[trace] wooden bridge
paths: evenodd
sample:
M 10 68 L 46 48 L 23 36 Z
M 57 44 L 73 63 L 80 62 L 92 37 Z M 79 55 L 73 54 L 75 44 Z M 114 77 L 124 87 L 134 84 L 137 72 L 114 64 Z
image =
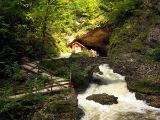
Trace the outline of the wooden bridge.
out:
M 26 73 L 31 74 L 35 74 L 39 75 L 46 76 L 51 82 L 47 84 L 43 87 L 44 88 L 39 90 L 33 89 L 32 93 L 34 94 L 37 93 L 44 93 L 55 92 L 60 91 L 65 89 L 69 89 L 71 86 L 71 80 L 67 80 L 67 79 L 54 76 L 54 74 L 50 71 L 44 68 L 39 65 L 39 61 L 36 61 L 32 62 L 26 62 L 23 64 L 21 66 L 24 71 L 26 71 Z M 22 97 L 30 93 L 24 93 L 22 94 L 21 94 L 10 96 L 10 98 L 15 98 Z

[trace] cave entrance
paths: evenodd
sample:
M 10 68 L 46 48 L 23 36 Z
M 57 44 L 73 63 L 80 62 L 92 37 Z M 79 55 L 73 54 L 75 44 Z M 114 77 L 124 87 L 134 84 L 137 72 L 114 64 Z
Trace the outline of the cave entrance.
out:
M 97 57 L 98 56 L 103 57 L 107 57 L 107 51 L 106 46 L 97 47 L 89 46 L 88 46 L 83 43 L 77 41 L 73 41 L 73 42 L 67 44 L 67 46 L 71 48 L 73 53 L 78 53 L 87 51 L 88 52 L 90 57 Z

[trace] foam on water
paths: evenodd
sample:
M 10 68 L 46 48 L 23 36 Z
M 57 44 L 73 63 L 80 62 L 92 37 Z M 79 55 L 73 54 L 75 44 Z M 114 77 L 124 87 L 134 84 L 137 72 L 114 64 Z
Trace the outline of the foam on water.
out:
M 137 100 L 134 93 L 129 92 L 128 88 L 127 90 L 127 85 L 125 81 L 125 77 L 113 72 L 113 70 L 109 68 L 110 67 L 106 64 L 104 64 L 99 66 L 100 71 L 104 74 L 101 75 L 95 72 L 93 76 L 102 80 L 102 81 L 107 84 L 103 85 L 91 84 L 89 88 L 83 94 L 79 94 L 78 96 L 79 106 L 80 107 L 84 110 L 85 114 L 85 116 L 81 119 L 84 120 L 131 120 L 156 120 L 156 119 L 160 113 L 160 109 L 149 106 L 144 102 L 146 101 L 138 100 Z M 110 95 L 114 95 L 114 96 L 118 97 L 118 104 L 108 105 L 102 105 L 93 101 L 86 100 L 86 97 L 93 94 L 100 94 L 102 93 L 106 93 Z

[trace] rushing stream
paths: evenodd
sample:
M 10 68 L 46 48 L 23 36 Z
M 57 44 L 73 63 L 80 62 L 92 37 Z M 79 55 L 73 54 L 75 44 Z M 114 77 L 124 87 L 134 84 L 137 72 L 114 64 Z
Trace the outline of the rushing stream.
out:
M 82 94 L 80 94 L 78 95 L 79 107 L 83 109 L 85 113 L 85 116 L 81 119 L 84 120 L 160 120 L 160 109 L 149 106 L 143 101 L 142 100 L 138 100 L 135 98 L 135 94 L 128 91 L 125 80 L 124 81 L 125 77 L 113 72 L 113 70 L 109 68 L 107 64 L 104 64 L 99 66 L 100 71 L 104 74 L 101 75 L 97 73 L 94 73 L 93 77 L 99 77 L 105 84 L 103 85 L 91 84 L 89 88 Z M 108 105 L 102 105 L 93 101 L 86 100 L 86 97 L 93 94 L 100 94 L 102 93 L 106 93 L 110 95 L 114 95 L 114 96 L 118 97 L 118 104 Z

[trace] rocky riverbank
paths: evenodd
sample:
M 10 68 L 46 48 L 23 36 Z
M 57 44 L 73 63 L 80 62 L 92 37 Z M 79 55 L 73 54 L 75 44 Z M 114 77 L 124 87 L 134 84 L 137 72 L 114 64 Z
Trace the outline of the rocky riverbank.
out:
M 137 99 L 141 99 L 146 100 L 146 102 L 150 105 L 155 107 L 159 107 L 160 99 L 160 76 L 159 78 L 160 72 L 160 64 L 159 62 L 155 62 L 149 63 L 142 62 L 142 60 L 138 60 L 133 57 L 132 57 L 125 55 L 127 57 L 123 57 L 123 55 L 120 57 L 114 58 L 111 59 L 102 57 L 92 58 L 74 58 L 62 59 L 47 61 L 50 63 L 64 63 L 61 65 L 66 65 L 67 63 L 71 64 L 72 63 L 78 63 L 82 69 L 83 70 L 89 66 L 91 66 L 90 70 L 88 71 L 88 75 L 83 80 L 85 84 L 84 85 L 76 84 L 75 83 L 75 88 L 76 90 L 81 92 L 85 91 L 88 87 L 90 83 L 95 82 L 99 84 L 101 84 L 100 81 L 96 80 L 93 80 L 93 72 L 97 72 L 99 71 L 98 66 L 101 64 L 109 64 L 109 65 L 114 71 L 115 72 L 120 74 L 124 76 L 127 83 L 127 86 L 130 91 L 136 92 L 136 95 Z
M 160 4 L 159 0 L 143 0 L 142 3 L 141 7 L 134 11 L 132 15 L 125 20 L 122 24 L 114 28 L 113 28 L 111 37 L 109 39 L 109 44 L 107 48 L 108 48 L 108 56 L 109 60 L 107 62 L 114 71 L 115 72 L 120 74 L 124 76 L 127 83 L 127 86 L 130 91 L 136 92 L 136 95 L 137 99 L 141 99 L 146 101 L 149 105 L 156 107 L 160 107 L 160 51 L 160 24 L 159 19 L 160 11 L 159 7 L 156 6 Z
M 93 79 L 93 72 L 99 72 L 98 66 L 105 63 L 109 65 L 114 71 L 115 72 L 120 74 L 124 76 L 127 83 L 127 86 L 129 90 L 136 93 L 136 98 L 141 100 L 145 100 L 149 106 L 160 107 L 160 75 L 160 63 L 158 62 L 145 63 L 140 60 L 134 59 L 134 56 L 133 58 L 125 57 L 119 57 L 114 59 L 104 58 L 98 57 L 100 58 L 90 58 L 74 59 L 74 61 L 76 61 L 82 65 L 84 67 L 85 67 L 90 64 L 94 64 L 94 65 L 88 74 L 88 78 L 86 80 L 88 85 L 92 82 L 99 84 L 103 84 L 97 79 Z
M 155 63 L 156 62 L 148 64 L 142 63 L 140 61 L 136 61 L 121 59 L 112 59 L 109 63 L 109 64 L 114 71 L 115 72 L 125 76 L 125 81 L 126 79 L 128 89 L 133 92 L 136 92 L 136 98 L 141 100 L 145 100 L 147 103 L 149 105 L 160 108 L 160 71 L 160 64 L 159 62 Z

